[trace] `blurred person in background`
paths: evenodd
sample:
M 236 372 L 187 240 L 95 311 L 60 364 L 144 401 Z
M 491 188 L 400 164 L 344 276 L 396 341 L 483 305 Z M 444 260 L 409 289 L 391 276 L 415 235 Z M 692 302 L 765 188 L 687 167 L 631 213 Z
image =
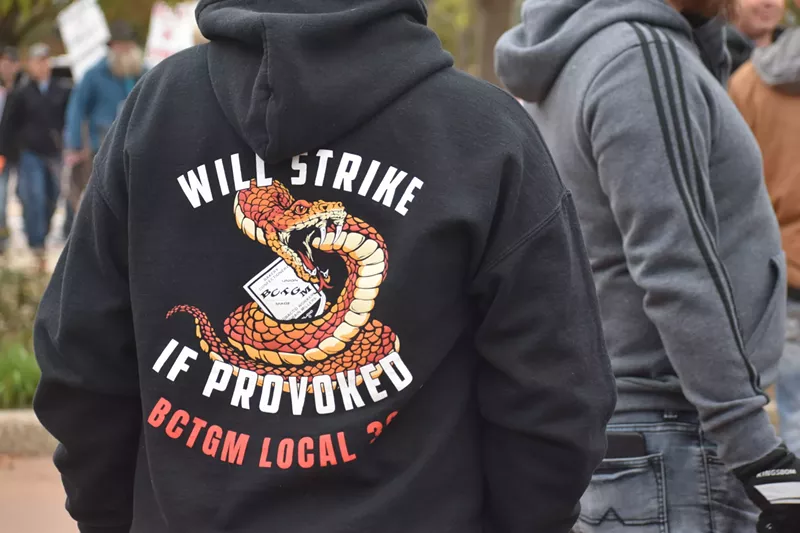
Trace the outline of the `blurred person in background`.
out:
M 11 89 L 20 82 L 24 76 L 24 72 L 21 65 L 17 48 L 12 46 L 0 47 L 0 86 Z
M 582 527 L 589 532 L 668 530 L 677 533 L 752 533 L 757 529 L 774 533 L 797 533 L 800 522 L 800 463 L 779 438 L 765 410 L 768 398 L 763 389 L 775 381 L 784 343 L 786 267 L 778 226 L 764 182 L 759 147 L 724 88 L 729 66 L 721 14 L 731 13 L 736 0 L 576 0 L 528 0 L 523 6 L 523 23 L 504 35 L 497 46 L 498 74 L 513 93 L 525 100 L 553 155 L 560 174 L 574 195 L 595 278 L 606 340 L 619 389 L 619 401 L 608 431 L 609 452 L 583 499 Z
M 2 134 L 5 105 L 19 81 L 22 74 L 22 70 L 19 59 L 17 49 L 13 47 L 0 47 L 0 135 Z M 7 245 L 9 234 L 7 223 L 8 189 L 12 163 L 16 161 L 18 155 L 11 145 L 13 139 L 9 139 L 9 156 L 0 155 L 0 254 L 4 252 Z
M 800 46 L 800 28 L 790 28 L 785 31 L 773 45 L 755 50 L 752 60 L 735 73 L 729 84 L 730 95 L 754 133 L 763 153 L 765 180 L 781 230 L 783 247 L 787 255 L 788 275 L 788 315 L 786 343 L 776 386 L 781 435 L 793 452 L 800 455 L 800 149 Z
M 615 389 L 601 331 L 594 288 L 574 206 L 532 121 L 511 96 L 456 70 L 432 29 L 422 0 L 202 0 L 197 10 L 198 23 L 211 43 L 190 48 L 163 61 L 137 85 L 103 144 L 71 235 L 39 308 L 34 345 L 42 374 L 33 409 L 61 444 L 55 455 L 68 495 L 68 509 L 84 532 L 112 533 L 221 532 L 440 533 L 567 533 L 578 517 L 577 504 L 605 450 L 605 425 L 613 409 Z M 246 406 L 203 384 L 221 370 L 258 393 Z M 276 305 L 264 310 L 242 286 L 266 265 Z M 217 442 L 218 424 L 241 435 L 237 444 Z M 168 369 L 193 352 L 197 357 L 179 377 Z M 193 429 L 179 421 L 186 412 L 195 416 Z
M 768 45 L 775 41 L 783 30 L 780 25 L 785 13 L 784 0 L 739 0 L 733 18 L 733 23 L 726 25 L 726 43 L 731 56 L 732 64 L 732 72 L 734 72 L 749 59 L 754 49 Z
M 69 96 L 69 88 L 61 81 L 51 79 L 50 50 L 45 44 L 35 44 L 28 49 L 26 68 L 28 79 L 15 89 L 5 108 L 2 133 L 0 133 L 0 154 L 7 157 L 19 151 L 17 192 L 23 207 L 23 222 L 29 245 L 36 256 L 40 270 L 46 270 L 45 243 L 59 196 L 59 185 L 61 165 L 62 136 L 66 106 Z
M 122 105 L 144 72 L 143 53 L 136 40 L 137 36 L 131 25 L 123 21 L 116 21 L 110 25 L 109 53 L 89 70 L 74 88 L 68 106 L 64 139 L 65 150 L 64 162 L 69 168 L 70 180 L 67 193 L 67 216 L 64 229 L 65 237 L 69 233 L 74 216 L 74 209 L 79 201 L 91 174 L 93 160 L 108 130 L 120 111 Z M 84 125 L 88 125 L 88 147 L 84 141 Z

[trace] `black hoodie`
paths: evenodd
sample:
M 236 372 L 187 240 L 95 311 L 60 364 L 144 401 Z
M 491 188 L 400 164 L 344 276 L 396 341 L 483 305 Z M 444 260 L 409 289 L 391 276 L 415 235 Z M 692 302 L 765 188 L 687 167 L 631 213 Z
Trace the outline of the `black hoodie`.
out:
M 42 303 L 34 334 L 43 376 L 34 406 L 41 421 L 62 442 L 54 458 L 64 477 L 69 510 L 84 532 L 209 532 L 566 533 L 576 517 L 578 501 L 604 451 L 604 427 L 614 404 L 613 383 L 601 336 L 593 286 L 573 206 L 530 119 L 511 97 L 452 69 L 417 0 L 203 0 L 197 10 L 200 29 L 212 41 L 164 61 L 137 85 L 102 147 L 70 239 Z

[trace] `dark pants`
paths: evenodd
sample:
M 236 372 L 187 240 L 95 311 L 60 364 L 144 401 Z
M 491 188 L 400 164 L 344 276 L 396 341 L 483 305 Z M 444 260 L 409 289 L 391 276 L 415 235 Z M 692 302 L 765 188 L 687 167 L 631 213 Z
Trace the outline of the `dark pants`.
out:
M 42 156 L 25 150 L 21 155 L 18 168 L 18 183 L 17 192 L 23 207 L 23 217 L 24 229 L 31 249 L 42 249 L 45 244 L 45 240 L 50 230 L 51 219 L 55 211 L 59 195 L 59 177 L 60 163 L 59 158 Z
M 92 171 L 94 154 L 89 159 L 79 162 L 70 169 L 69 176 L 68 190 L 66 196 L 66 216 L 63 230 L 63 234 L 65 238 L 69 236 L 74 219 L 75 214 L 80 204 L 81 199 L 89 180 Z
M 68 237 L 71 231 L 72 226 L 74 222 L 75 210 L 69 202 L 67 202 L 65 210 L 65 218 L 63 227 L 62 231 L 64 240 Z
M 10 177 L 10 165 L 7 165 L 5 169 L 0 174 L 0 252 L 4 251 L 6 247 L 9 235 L 8 225 L 7 227 L 8 184 Z

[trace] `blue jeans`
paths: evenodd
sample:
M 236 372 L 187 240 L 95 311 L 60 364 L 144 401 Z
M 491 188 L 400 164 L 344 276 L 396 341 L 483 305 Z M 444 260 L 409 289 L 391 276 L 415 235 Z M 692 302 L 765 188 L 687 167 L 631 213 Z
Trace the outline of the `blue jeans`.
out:
M 18 186 L 17 190 L 23 209 L 23 224 L 30 248 L 35 249 L 42 249 L 50 229 L 51 220 L 56 208 L 60 189 L 59 179 L 60 163 L 57 158 L 48 158 L 25 150 L 21 155 L 18 170 Z
M 778 379 L 776 385 L 776 396 L 780 422 L 781 436 L 791 450 L 796 454 L 800 454 L 800 303 L 789 299 L 787 307 L 786 340 L 783 356 L 780 363 Z
M 9 231 L 7 223 L 8 186 L 8 184 L 10 177 L 10 169 L 8 165 L 0 174 L 0 252 L 4 251 L 6 247 L 9 235 Z
M 616 414 L 608 427 L 608 432 L 639 432 L 645 436 L 647 456 L 604 460 L 593 476 L 589 487 L 581 500 L 582 510 L 576 531 L 588 533 L 755 533 L 758 511 L 748 498 L 741 484 L 718 459 L 715 445 L 706 440 L 694 413 L 641 412 Z

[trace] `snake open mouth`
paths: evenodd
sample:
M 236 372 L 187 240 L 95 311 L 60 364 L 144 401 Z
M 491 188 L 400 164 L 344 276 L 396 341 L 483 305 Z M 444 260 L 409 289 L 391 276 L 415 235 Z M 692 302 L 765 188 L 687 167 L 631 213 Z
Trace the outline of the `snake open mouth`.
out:
M 331 288 L 330 279 L 330 270 L 323 267 L 318 257 L 315 257 L 315 248 L 311 245 L 315 237 L 319 236 L 320 242 L 324 241 L 329 232 L 334 234 L 334 240 L 338 239 L 342 231 L 342 223 L 335 219 L 325 218 L 307 227 L 287 232 L 288 236 L 284 242 L 286 246 L 296 254 L 304 271 L 312 278 L 316 278 L 320 289 Z
M 216 361 L 220 360 L 232 365 L 235 375 L 241 368 L 259 374 L 258 385 L 266 386 L 266 376 L 275 375 L 284 378 L 283 392 L 293 391 L 285 379 L 301 377 L 311 379 L 320 376 L 334 376 L 351 371 L 356 371 L 356 386 L 363 384 L 368 377 L 357 374 L 369 364 L 378 366 L 368 374 L 374 379 L 384 370 L 378 363 L 389 354 L 400 351 L 399 339 L 389 326 L 371 316 L 388 267 L 388 252 L 383 238 L 370 224 L 349 214 L 341 202 L 295 200 L 281 182 L 273 181 L 271 186 L 259 187 L 256 180 L 251 180 L 251 187 L 236 194 L 233 210 L 236 224 L 248 238 L 270 249 L 301 279 L 327 292 L 324 313 L 308 321 L 281 321 L 273 318 L 256 300 L 243 304 L 227 317 L 224 326 L 224 339 L 217 335 L 207 315 L 196 307 L 181 304 L 169 311 L 168 317 L 176 313 L 187 313 L 193 317 L 201 349 Z M 337 292 L 330 284 L 332 278 L 342 287 Z M 314 392 L 318 386 L 312 383 L 307 386 L 307 392 Z M 331 389 L 337 388 L 338 378 L 331 383 Z M 326 393 L 328 385 L 320 385 Z

